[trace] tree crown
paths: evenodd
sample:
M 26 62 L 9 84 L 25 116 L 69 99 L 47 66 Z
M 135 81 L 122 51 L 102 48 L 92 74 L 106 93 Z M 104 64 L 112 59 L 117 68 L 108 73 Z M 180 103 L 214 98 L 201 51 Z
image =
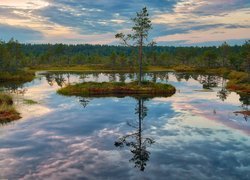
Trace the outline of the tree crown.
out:
M 117 38 L 121 40 L 123 45 L 129 46 L 141 45 L 145 45 L 144 42 L 144 40 L 148 41 L 148 34 L 150 29 L 152 29 L 151 19 L 150 21 L 149 16 L 146 6 L 139 12 L 137 12 L 136 17 L 131 19 L 134 23 L 134 25 L 132 28 L 132 33 L 126 35 L 122 33 L 119 33 L 115 35 L 115 38 Z M 146 45 L 153 45 L 156 43 L 154 42 L 153 41 Z M 133 42 L 131 42 L 132 40 Z M 132 43 L 132 45 L 130 44 Z

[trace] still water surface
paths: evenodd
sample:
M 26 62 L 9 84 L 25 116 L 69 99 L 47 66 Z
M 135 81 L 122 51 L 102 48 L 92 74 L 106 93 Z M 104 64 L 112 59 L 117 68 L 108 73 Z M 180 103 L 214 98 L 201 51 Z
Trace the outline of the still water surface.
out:
M 61 96 L 56 93 L 57 89 L 68 84 L 86 81 L 124 81 L 128 82 L 136 78 L 135 74 L 76 73 L 75 73 L 53 73 L 39 72 L 36 79 L 19 87 L 14 84 L 5 85 L 5 90 L 12 92 L 15 96 L 17 106 L 23 118 L 18 121 L 0 125 L 0 178 L 15 179 L 250 179 L 250 126 L 249 117 L 233 112 L 249 109 L 249 96 L 239 95 L 233 92 L 229 92 L 224 88 L 226 80 L 216 76 L 167 72 L 145 74 L 145 78 L 157 82 L 169 83 L 175 86 L 177 90 L 176 94 L 171 97 L 139 98 L 126 97 L 86 98 Z M 29 105 L 24 103 L 23 99 L 33 99 L 39 104 Z

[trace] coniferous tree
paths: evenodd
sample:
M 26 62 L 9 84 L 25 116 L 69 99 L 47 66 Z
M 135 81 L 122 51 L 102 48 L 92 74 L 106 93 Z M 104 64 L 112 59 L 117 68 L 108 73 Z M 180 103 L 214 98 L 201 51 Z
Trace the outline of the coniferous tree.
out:
M 135 18 L 132 18 L 133 23 L 134 21 L 134 25 L 132 28 L 132 33 L 130 34 L 124 35 L 123 33 L 119 33 L 115 35 L 115 37 L 121 40 L 123 45 L 130 46 L 134 46 L 138 47 L 139 65 L 139 85 L 141 84 L 142 78 L 142 70 L 143 50 L 143 46 L 145 46 L 146 44 L 145 43 L 148 39 L 149 30 L 152 29 L 151 19 L 150 21 L 149 16 L 146 6 L 139 12 L 137 12 L 137 14 Z M 147 45 L 149 45 L 154 45 L 154 42 L 152 42 Z M 132 41 L 132 44 L 129 43 Z

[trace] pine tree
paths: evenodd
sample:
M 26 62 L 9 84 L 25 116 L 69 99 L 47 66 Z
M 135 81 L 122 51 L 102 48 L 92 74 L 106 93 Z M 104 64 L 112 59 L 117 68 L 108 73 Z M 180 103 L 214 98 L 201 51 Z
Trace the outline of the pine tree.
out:
M 129 46 L 133 46 L 138 47 L 139 67 L 139 85 L 141 84 L 142 78 L 142 67 L 143 51 L 143 47 L 146 45 L 151 45 L 151 46 L 155 44 L 154 42 L 151 42 L 147 44 L 144 43 L 149 40 L 148 39 L 149 30 L 152 29 L 151 19 L 150 21 L 149 16 L 146 6 L 139 12 L 137 12 L 137 14 L 135 18 L 132 18 L 133 23 L 134 21 L 134 25 L 132 28 L 132 33 L 130 34 L 124 35 L 123 33 L 119 33 L 115 35 L 115 37 L 121 40 L 123 45 Z

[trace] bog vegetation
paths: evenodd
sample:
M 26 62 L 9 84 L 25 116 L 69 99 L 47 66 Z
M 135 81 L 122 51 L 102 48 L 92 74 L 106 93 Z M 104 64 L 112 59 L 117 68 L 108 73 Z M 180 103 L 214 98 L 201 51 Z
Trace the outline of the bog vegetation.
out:
M 0 122 L 3 123 L 19 119 L 20 118 L 19 114 L 15 109 L 13 105 L 13 103 L 12 99 L 9 95 L 1 93 L 0 94 Z
M 58 90 L 58 93 L 64 95 L 68 95 L 85 96 L 89 97 L 90 96 L 113 96 L 111 95 L 120 96 L 143 96 L 147 97 L 156 95 L 159 96 L 165 96 L 163 97 L 169 96 L 174 94 L 176 90 L 175 89 L 172 85 L 157 83 L 155 83 L 147 81 L 142 81 L 140 85 L 137 84 L 139 83 L 135 81 L 133 82 L 128 83 L 122 82 L 105 82 L 101 83 L 95 82 L 87 82 L 79 84 L 71 85 L 65 87 Z

